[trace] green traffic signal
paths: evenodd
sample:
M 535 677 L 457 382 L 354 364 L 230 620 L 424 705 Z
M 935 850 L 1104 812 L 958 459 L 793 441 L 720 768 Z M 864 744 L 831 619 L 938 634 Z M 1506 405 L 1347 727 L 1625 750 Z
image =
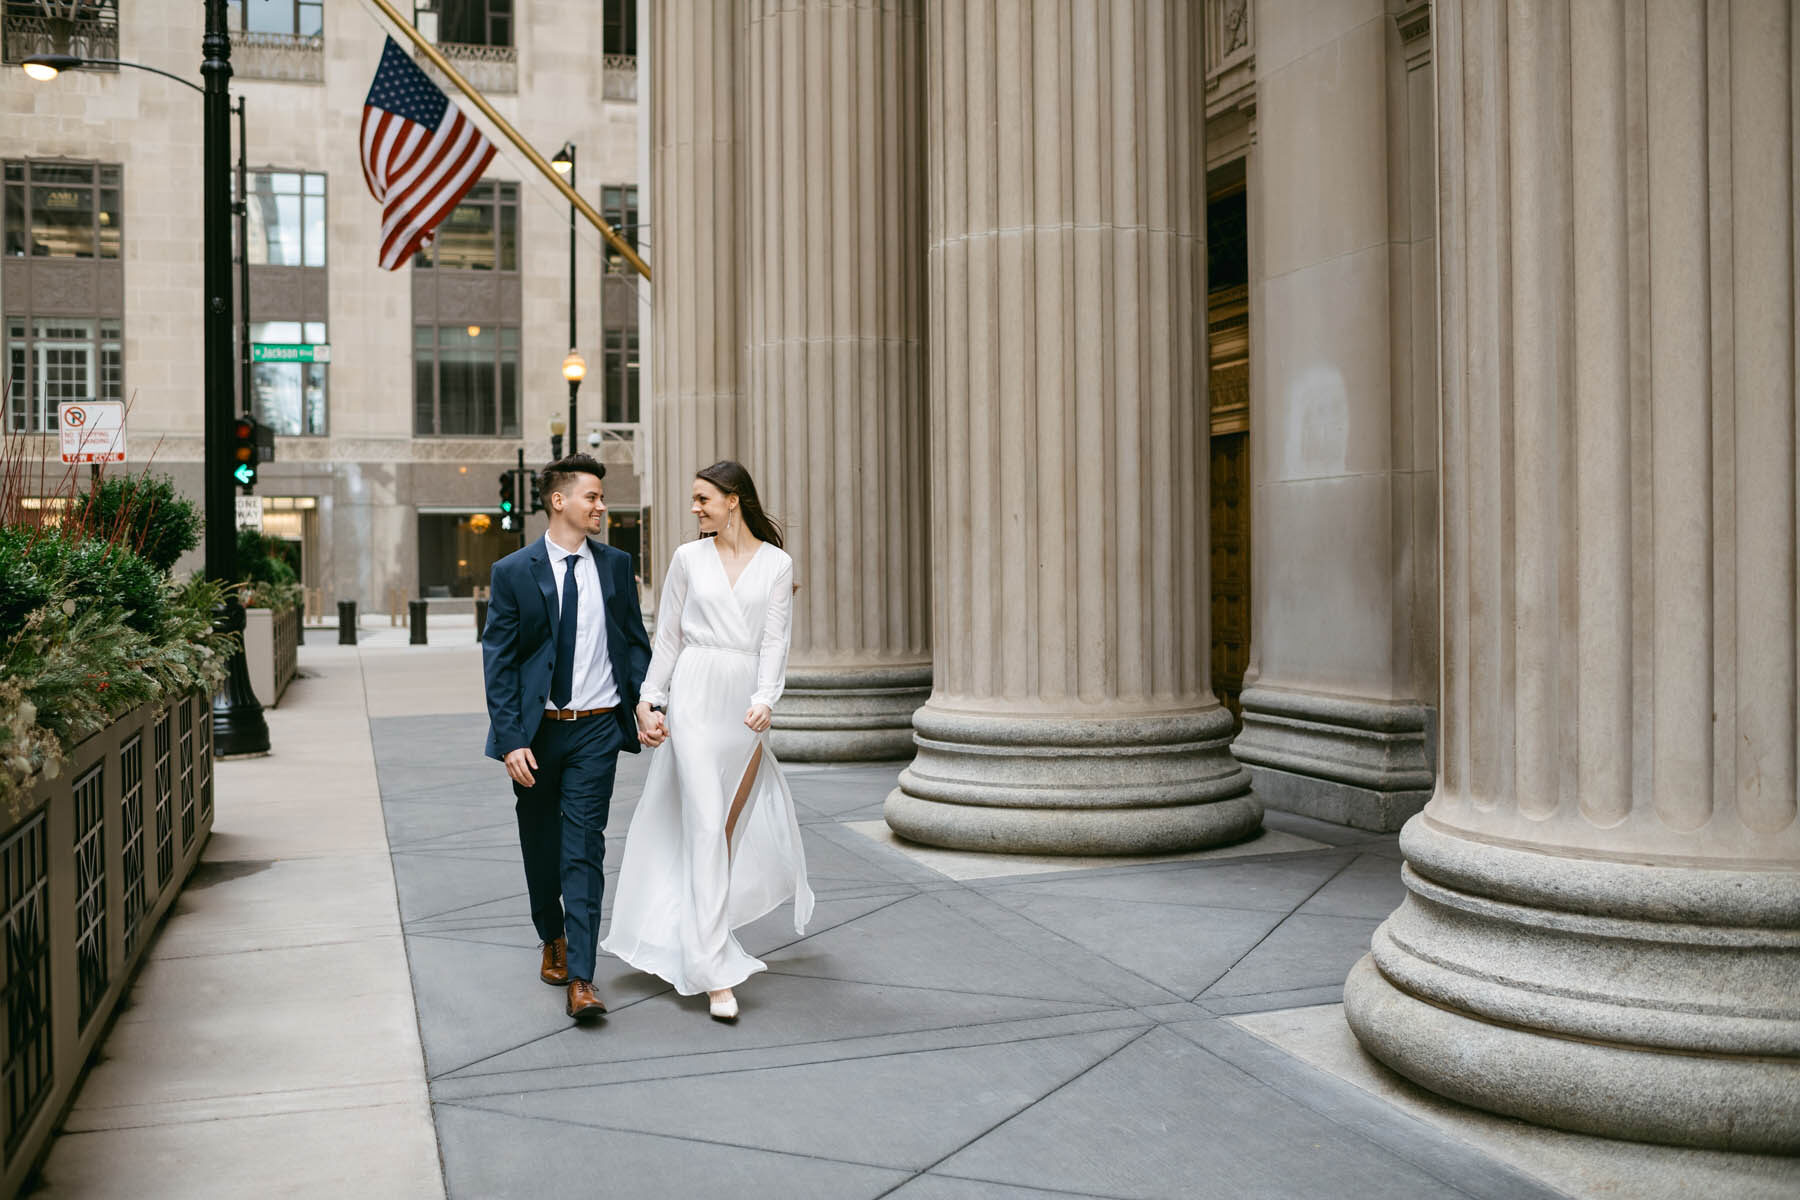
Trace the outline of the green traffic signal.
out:
M 247 487 L 254 483 L 256 476 L 256 469 L 248 463 L 239 463 L 232 472 L 234 478 L 239 484 Z

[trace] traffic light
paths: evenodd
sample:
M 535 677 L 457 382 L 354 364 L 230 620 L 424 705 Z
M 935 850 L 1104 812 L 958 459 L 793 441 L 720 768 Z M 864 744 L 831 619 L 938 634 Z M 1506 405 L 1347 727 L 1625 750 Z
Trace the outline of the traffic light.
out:
M 499 508 L 501 513 L 500 526 L 502 530 L 510 531 L 516 528 L 520 519 L 517 510 L 517 481 L 515 472 L 510 469 L 501 473 L 499 480 Z
M 533 513 L 544 511 L 545 508 L 540 490 L 540 478 L 537 472 L 526 472 L 529 480 L 529 492 L 530 506 L 527 511 Z
M 254 487 L 261 458 L 258 424 L 250 416 L 240 416 L 235 420 L 232 462 L 232 476 L 239 485 L 248 490 Z

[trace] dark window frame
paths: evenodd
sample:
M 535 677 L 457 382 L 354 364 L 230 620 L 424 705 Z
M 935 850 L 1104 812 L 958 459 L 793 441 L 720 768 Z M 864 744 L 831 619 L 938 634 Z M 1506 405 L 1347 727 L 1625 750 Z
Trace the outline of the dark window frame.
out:
M 415 270 L 466 270 L 503 273 L 519 272 L 521 199 L 519 183 L 513 181 L 482 180 L 471 189 L 438 227 L 438 235 L 431 245 L 421 247 L 412 260 Z M 492 264 L 440 266 L 444 231 L 452 226 L 461 211 L 485 206 L 491 210 Z M 510 232 L 507 217 L 510 213 Z M 507 256 L 510 248 L 510 266 Z
M 289 9 L 292 17 L 289 28 L 252 30 L 248 28 L 250 3 L 245 0 L 228 0 L 227 21 L 229 29 L 234 32 L 302 38 L 322 37 L 323 31 L 323 0 L 275 0 L 272 5 L 255 5 L 259 8 Z M 309 30 L 306 18 L 309 9 L 314 19 Z
M 603 15 L 603 55 L 635 57 L 637 52 L 636 39 L 637 0 L 605 0 Z
M 639 190 L 637 184 L 612 184 L 602 186 L 602 217 L 636 253 L 640 251 L 638 235 L 639 223 Z M 623 274 L 635 269 L 608 243 L 604 249 L 604 271 L 608 274 Z
M 9 434 L 53 434 L 58 431 L 57 406 L 45 395 L 40 405 L 38 364 L 44 350 L 59 346 L 89 348 L 87 364 L 94 395 L 61 397 L 61 399 L 124 400 L 123 317 L 110 316 L 39 316 L 23 313 L 8 313 L 0 321 L 5 357 L 0 372 L 7 384 L 3 412 L 3 430 Z M 85 324 L 92 331 L 85 339 L 43 336 L 39 326 L 54 323 Z
M 255 363 L 252 367 L 253 414 L 259 423 L 269 425 L 278 437 L 321 437 L 330 435 L 330 388 L 328 363 Z M 329 326 L 327 322 L 295 320 L 280 317 L 270 318 L 252 311 L 251 336 L 253 343 L 282 344 L 328 344 Z M 296 430 L 275 419 L 265 401 L 264 382 L 298 375 L 301 397 L 300 428 Z M 273 341 L 266 327 L 277 323 L 299 325 L 301 341 L 290 343 Z M 306 391 L 314 379 L 321 394 L 315 422 L 313 408 L 306 403 Z M 319 326 L 319 341 L 307 341 L 308 325 Z M 262 337 L 256 336 L 259 326 L 263 331 Z
M 413 399 L 414 437 L 489 438 L 517 438 L 521 436 L 522 377 L 521 330 L 516 324 L 493 325 L 492 402 L 487 429 L 445 430 L 444 350 L 456 348 L 455 335 L 460 329 L 456 324 L 415 320 L 413 338 Z M 429 426 L 420 418 L 425 414 L 421 370 L 429 364 L 431 373 Z M 507 365 L 512 366 L 510 418 L 508 422 Z M 426 330 L 432 331 L 429 347 L 421 343 Z
M 414 0 L 414 27 L 423 29 L 419 17 L 429 15 L 435 18 L 434 29 L 429 35 L 434 43 L 443 44 L 514 48 L 516 24 L 513 0 Z
M 639 424 L 641 414 L 640 375 L 640 340 L 638 327 L 609 328 L 603 331 L 602 398 L 604 424 Z
M 58 158 L 6 159 L 0 171 L 0 187 L 4 192 L 4 216 L 0 218 L 0 257 L 89 261 L 117 261 L 123 259 L 123 164 Z M 72 254 L 38 253 L 34 233 L 37 193 L 41 190 L 65 190 L 86 192 L 89 203 L 89 225 L 91 252 Z M 49 172 L 83 170 L 90 172 L 88 181 L 48 179 Z M 110 208 L 106 207 L 106 192 L 113 192 L 114 200 Z M 15 234 L 23 250 L 14 252 Z M 103 219 L 116 213 L 118 219 Z
M 267 250 L 269 240 L 266 234 L 261 240 L 264 257 L 261 262 L 252 257 L 250 265 L 254 267 L 274 266 L 325 270 L 329 267 L 329 178 L 326 172 L 271 166 L 263 166 L 249 170 L 247 183 L 250 203 L 256 205 L 266 197 L 271 201 L 286 196 L 296 196 L 300 202 L 299 225 L 299 263 L 273 263 L 268 261 Z M 321 209 L 319 225 L 321 236 L 318 263 L 307 262 L 307 252 L 309 248 L 307 212 L 308 201 L 317 199 Z M 277 176 L 295 176 L 301 191 L 291 193 L 259 189 L 258 180 L 271 180 Z M 309 180 L 318 180 L 318 192 L 306 191 Z M 266 221 L 263 227 L 266 231 L 269 227 Z

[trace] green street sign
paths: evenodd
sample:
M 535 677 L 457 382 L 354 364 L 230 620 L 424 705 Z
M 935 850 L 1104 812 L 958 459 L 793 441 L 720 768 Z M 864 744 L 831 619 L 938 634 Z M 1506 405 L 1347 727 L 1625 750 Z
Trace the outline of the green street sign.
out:
M 286 344 L 252 343 L 252 361 L 258 363 L 329 363 L 331 358 L 331 348 L 329 344 Z

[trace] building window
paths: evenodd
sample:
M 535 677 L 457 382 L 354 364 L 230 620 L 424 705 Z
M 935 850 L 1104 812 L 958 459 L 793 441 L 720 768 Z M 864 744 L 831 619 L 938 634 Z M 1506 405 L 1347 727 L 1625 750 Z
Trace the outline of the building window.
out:
M 116 319 L 38 318 L 8 316 L 5 321 L 7 336 L 7 373 L 6 431 L 16 433 L 43 433 L 56 431 L 58 405 L 63 402 L 123 399 L 121 323 Z
M 257 362 L 252 369 L 255 419 L 282 436 L 324 435 L 327 431 L 327 364 L 315 362 Z M 252 344 L 323 346 L 328 344 L 324 322 L 268 321 L 251 323 Z
M 280 34 L 301 37 L 316 37 L 322 35 L 323 0 L 228 0 L 228 25 L 231 30 L 260 34 Z
M 421 512 L 418 517 L 419 591 L 424 598 L 470 597 L 475 587 L 487 587 L 494 563 L 518 547 L 517 534 L 501 531 L 496 514 L 469 512 Z
M 438 228 L 433 242 L 419 251 L 412 259 L 416 268 L 517 271 L 518 267 L 518 184 L 484 181 L 475 185 Z
M 605 0 L 603 22 L 603 53 L 607 55 L 636 56 L 636 30 L 637 0 Z
M 609 185 L 602 189 L 602 216 L 635 252 L 639 252 L 638 227 L 638 188 L 634 185 Z M 606 272 L 611 273 L 624 273 L 633 269 L 609 242 L 605 244 Z
M 605 332 L 604 393 L 604 421 L 608 423 L 637 423 L 639 419 L 639 341 L 637 328 L 609 329 Z
M 4 0 L 4 62 L 17 63 L 30 56 L 45 54 L 71 54 L 88 60 L 115 60 L 119 57 L 117 8 L 116 0 L 78 0 L 74 2 L 48 2 L 44 0 Z M 116 63 L 98 62 L 88 69 L 118 72 Z
M 478 46 L 509 47 L 513 45 L 513 0 L 415 0 L 415 26 L 433 42 Z
M 519 329 L 470 324 L 465 326 L 415 326 L 415 434 L 422 436 L 519 436 Z
M 316 173 L 259 171 L 249 173 L 249 203 L 247 220 L 251 265 L 326 267 L 326 178 Z
M 5 207 L 4 253 L 10 257 L 101 259 L 119 259 L 122 239 L 121 168 L 115 165 L 11 160 L 4 165 Z

